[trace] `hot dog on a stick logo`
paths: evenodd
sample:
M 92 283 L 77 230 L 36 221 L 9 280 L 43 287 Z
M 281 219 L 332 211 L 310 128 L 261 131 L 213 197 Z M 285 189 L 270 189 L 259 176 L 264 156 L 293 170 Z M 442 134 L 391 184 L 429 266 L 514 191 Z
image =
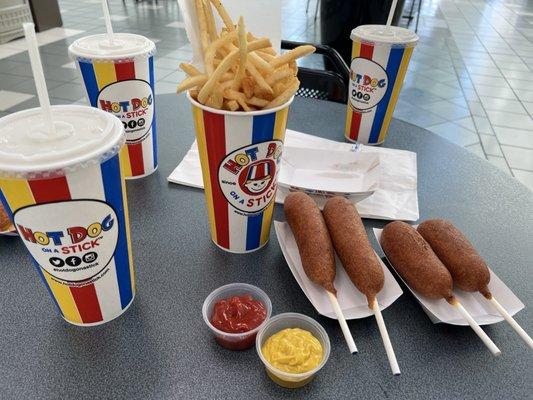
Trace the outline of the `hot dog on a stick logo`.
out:
M 41 267 L 58 281 L 67 283 L 84 282 L 94 277 L 104 270 L 114 255 L 118 238 L 118 223 L 115 211 L 106 202 L 91 200 L 73 200 L 67 201 L 29 206 L 18 210 L 14 216 L 15 225 L 21 238 L 35 260 Z
M 352 107 L 358 110 L 366 110 L 375 107 L 382 99 L 386 92 L 388 84 L 388 77 L 386 72 L 382 66 L 371 60 L 359 57 L 352 60 L 350 71 L 350 90 L 349 97 Z
M 278 140 L 273 140 L 247 146 L 234 151 L 226 156 L 220 165 L 218 173 L 219 184 L 225 197 L 233 207 L 245 213 L 256 213 L 261 211 L 273 201 L 277 182 L 277 176 L 282 150 L 282 142 Z
M 136 143 L 141 141 L 148 136 L 152 125 L 154 110 L 153 102 L 154 100 L 152 90 L 150 84 L 143 80 L 134 79 L 116 82 L 110 84 L 102 89 L 98 96 L 97 104 L 99 109 L 112 113 L 122 121 L 126 134 L 127 143 Z

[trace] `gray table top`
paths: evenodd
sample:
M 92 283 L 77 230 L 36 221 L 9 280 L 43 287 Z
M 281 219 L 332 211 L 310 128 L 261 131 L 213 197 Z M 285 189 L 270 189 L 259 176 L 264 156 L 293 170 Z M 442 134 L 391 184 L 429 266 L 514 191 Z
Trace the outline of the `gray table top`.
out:
M 501 358 L 494 358 L 469 328 L 444 325 L 433 325 L 410 293 L 406 292 L 383 313 L 402 371 L 399 377 L 392 377 L 375 320 L 370 318 L 348 322 L 359 349 L 359 355 L 349 355 L 337 322 L 318 315 L 304 295 L 287 267 L 274 233 L 268 246 L 250 255 L 232 255 L 219 250 L 210 241 L 202 191 L 167 183 L 166 178 L 186 153 L 194 138 L 190 108 L 184 97 L 166 95 L 157 97 L 160 166 L 157 173 L 145 179 L 127 182 L 138 295 L 131 308 L 121 317 L 100 327 L 80 328 L 65 323 L 56 313 L 54 307 L 17 238 L 0 237 L 0 399 L 41 398 L 143 399 L 274 398 L 407 398 L 411 399 L 494 398 L 530 398 L 533 388 L 530 372 L 533 368 L 533 354 L 506 323 L 486 326 L 486 331 L 503 352 Z M 429 132 L 400 121 L 393 121 L 386 146 L 416 151 L 418 155 L 420 218 L 442 217 L 451 219 L 469 236 L 494 270 L 525 304 L 533 304 L 531 269 L 533 258 L 533 194 L 524 187 L 480 158 Z M 254 349 L 238 352 L 222 349 L 212 339 L 201 317 L 201 303 L 212 290 L 224 284 L 238 281 L 251 283 L 264 289 L 272 300 L 274 314 L 293 311 L 316 318 L 326 329 L 333 345 L 330 360 L 312 383 L 301 389 L 292 391 L 278 387 L 267 377 Z M 343 140 L 344 105 L 296 98 L 287 124 L 290 128 L 337 140 Z M 533 313 L 527 308 L 515 317 L 525 330 L 533 334 Z M 384 226 L 384 221 L 365 220 L 367 228 Z M 283 219 L 282 210 L 277 206 L 275 219 Z

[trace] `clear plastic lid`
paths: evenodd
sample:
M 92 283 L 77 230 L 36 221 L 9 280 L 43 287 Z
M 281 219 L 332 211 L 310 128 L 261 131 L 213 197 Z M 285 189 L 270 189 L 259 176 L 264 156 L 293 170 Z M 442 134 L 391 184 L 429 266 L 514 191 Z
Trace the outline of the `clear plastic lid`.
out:
M 78 39 L 70 45 L 68 50 L 71 58 L 112 60 L 124 58 L 129 59 L 141 56 L 149 56 L 155 54 L 155 46 L 154 42 L 144 36 L 128 33 L 115 33 L 113 42 L 110 42 L 107 34 L 100 34 L 88 36 Z
M 34 108 L 14 113 L 0 119 L 0 177 L 9 178 L 34 179 L 61 176 L 79 169 L 105 161 L 117 154 L 125 141 L 124 129 L 121 120 L 109 113 L 92 107 L 77 105 L 59 105 L 51 107 L 52 117 L 56 131 L 56 136 L 51 138 L 47 133 L 40 108 Z
M 357 40 L 370 43 L 383 43 L 390 44 L 394 46 L 401 46 L 406 47 L 415 46 L 419 39 L 418 35 L 414 32 L 408 29 L 396 26 L 376 25 L 361 25 L 352 30 L 350 37 L 353 40 Z

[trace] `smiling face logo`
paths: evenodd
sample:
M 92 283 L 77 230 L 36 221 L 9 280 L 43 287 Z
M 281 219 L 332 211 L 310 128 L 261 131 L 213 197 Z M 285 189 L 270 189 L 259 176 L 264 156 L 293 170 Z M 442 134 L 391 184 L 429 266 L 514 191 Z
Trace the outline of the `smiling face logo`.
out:
M 269 160 L 262 160 L 247 167 L 241 174 L 241 176 L 246 176 L 246 180 L 240 184 L 242 191 L 257 195 L 262 193 L 268 189 L 269 185 L 272 180 L 271 169 L 275 168 L 275 164 Z

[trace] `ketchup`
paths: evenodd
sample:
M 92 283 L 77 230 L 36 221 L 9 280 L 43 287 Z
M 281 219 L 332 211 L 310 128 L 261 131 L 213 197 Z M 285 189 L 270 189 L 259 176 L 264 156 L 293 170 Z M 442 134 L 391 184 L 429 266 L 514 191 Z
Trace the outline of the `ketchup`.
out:
M 267 312 L 265 307 L 260 301 L 256 300 L 250 295 L 236 296 L 220 300 L 215 303 L 213 313 L 211 317 L 211 322 L 214 327 L 226 333 L 244 333 L 252 330 L 258 327 L 266 318 Z M 217 342 L 224 347 L 234 350 L 242 350 L 254 345 L 256 333 L 249 335 L 244 335 L 240 338 L 231 340 L 229 337 L 216 337 Z

